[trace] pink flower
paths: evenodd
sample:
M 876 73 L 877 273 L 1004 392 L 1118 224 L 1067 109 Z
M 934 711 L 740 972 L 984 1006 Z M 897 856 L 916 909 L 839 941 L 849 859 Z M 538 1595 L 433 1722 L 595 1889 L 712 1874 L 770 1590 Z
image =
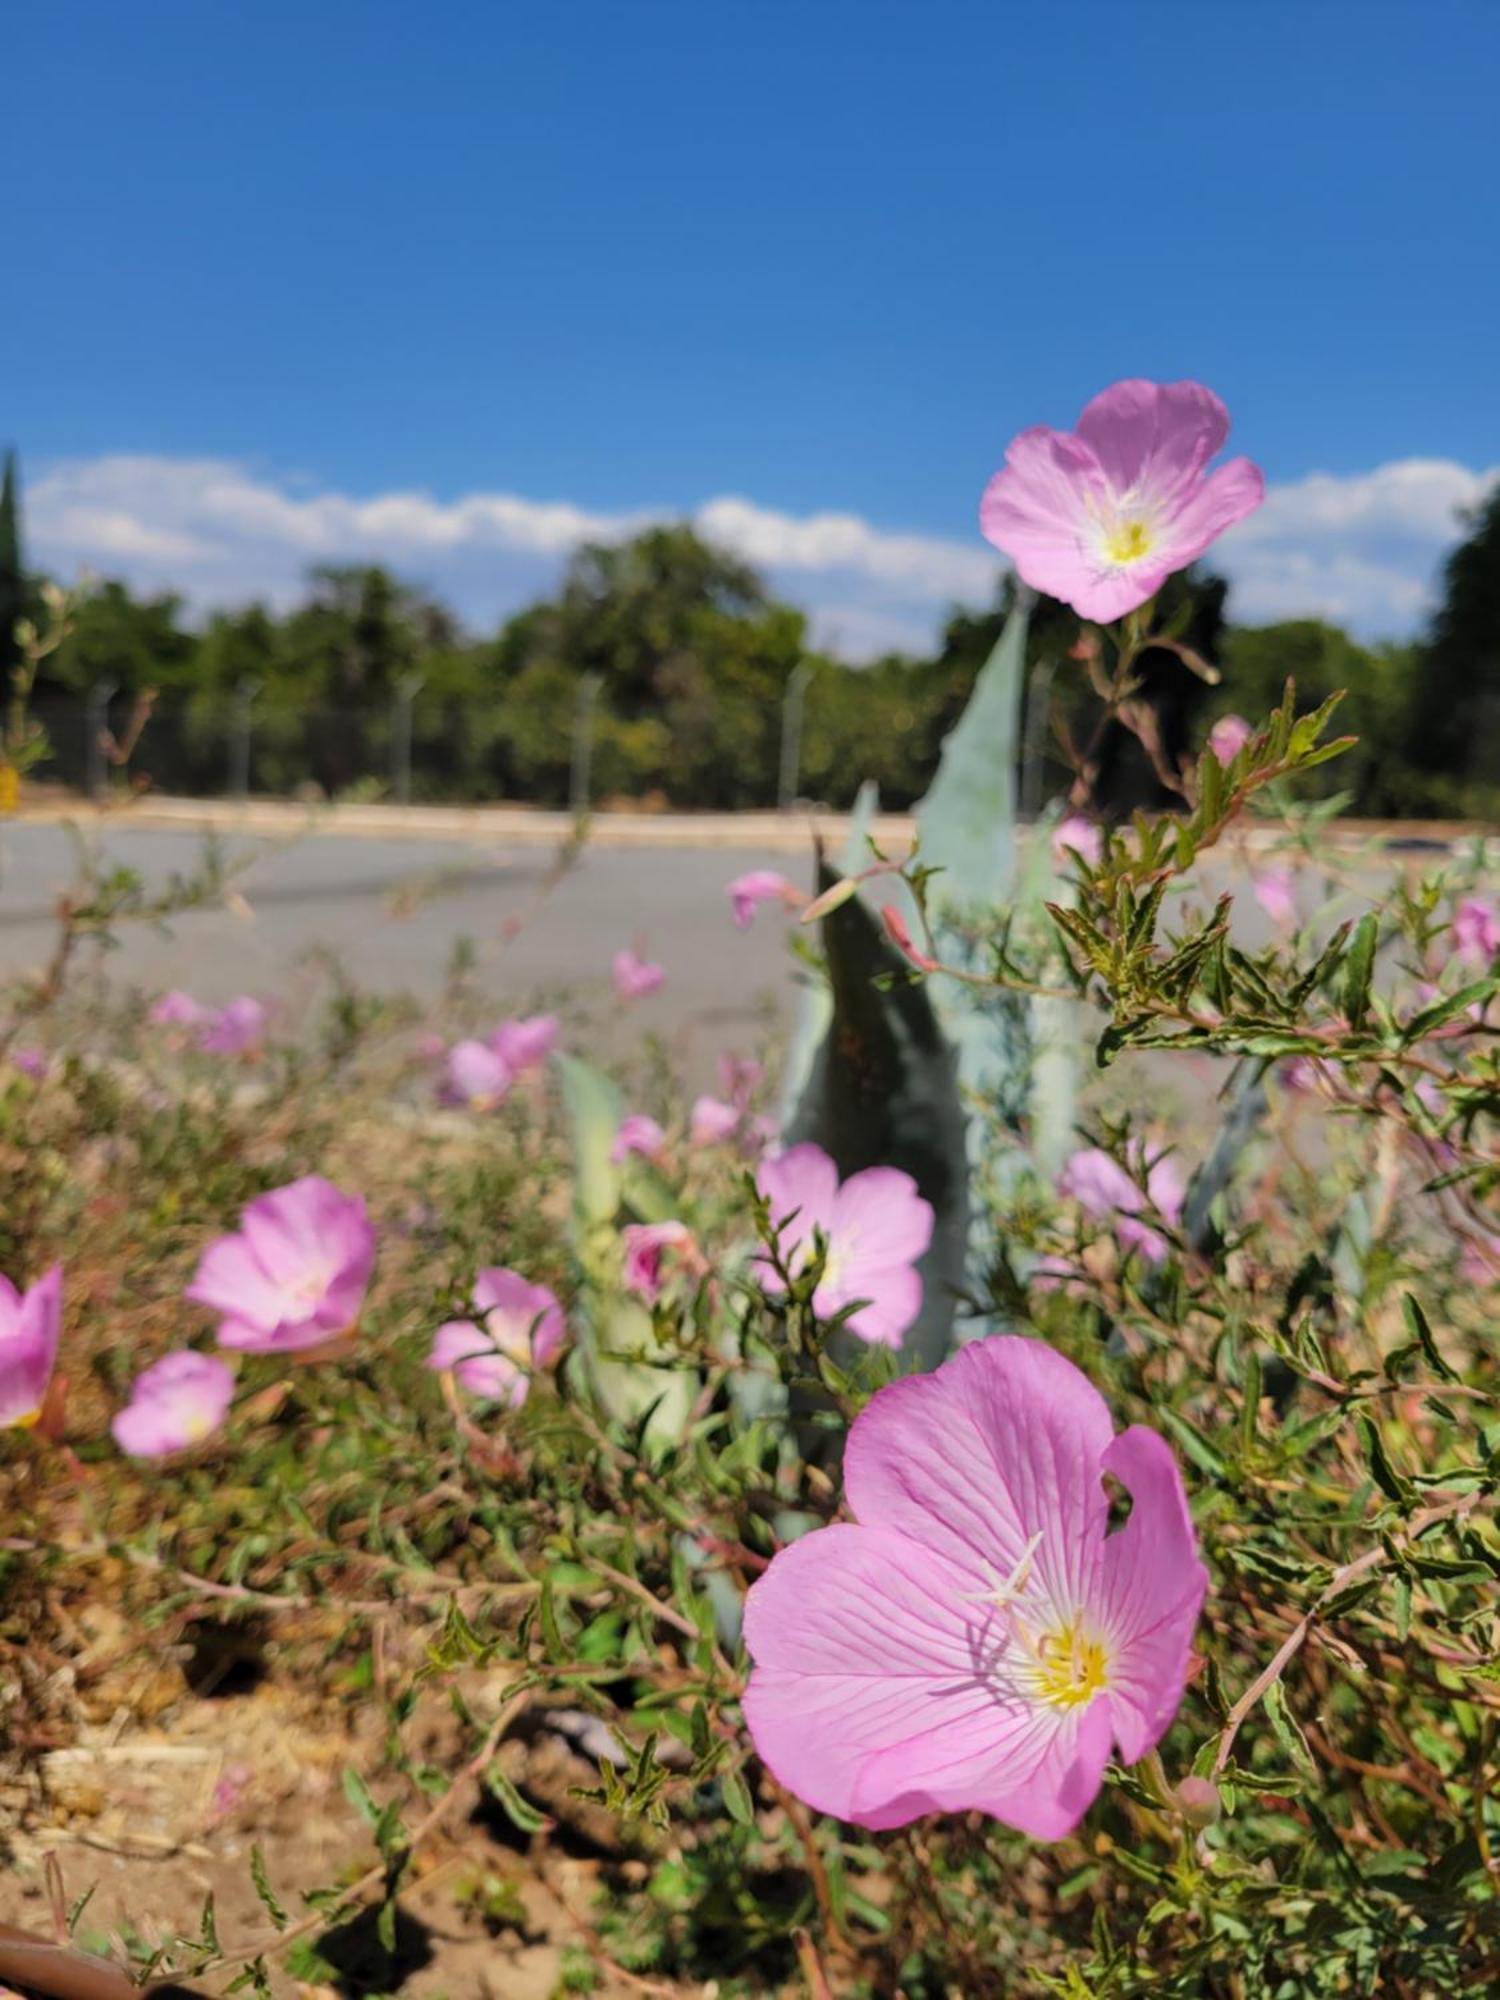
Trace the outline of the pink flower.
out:
M 490 1044 L 476 1039 L 466 1039 L 454 1045 L 448 1053 L 441 1093 L 446 1102 L 479 1110 L 493 1110 L 509 1092 L 513 1079 L 509 1066 Z
M 1063 1291 L 1073 1295 L 1083 1295 L 1087 1289 L 1079 1269 L 1064 1258 L 1052 1255 L 1042 1255 L 1029 1272 L 1028 1282 L 1033 1290 L 1045 1293 Z
M 528 1397 L 530 1371 L 548 1366 L 560 1352 L 566 1337 L 564 1313 L 550 1289 L 531 1283 L 514 1270 L 494 1266 L 478 1272 L 471 1300 L 477 1319 L 450 1321 L 438 1328 L 427 1362 L 431 1368 L 453 1372 L 461 1386 L 476 1397 L 518 1408 Z
M 933 1374 L 906 1378 L 879 1391 L 852 1427 L 843 1460 L 846 1497 L 857 1522 L 820 1528 L 783 1548 L 748 1595 L 743 1633 L 754 1664 L 742 1705 L 755 1748 L 774 1777 L 816 1811 L 880 1830 L 932 1813 L 978 1809 L 1037 1839 L 1059 1840 L 1076 1826 L 1097 1794 L 1113 1747 L 1131 1765 L 1158 1744 L 1176 1715 L 1187 1678 L 1192 1637 L 1207 1585 L 1177 1464 L 1162 1438 L 1138 1425 L 1116 1435 L 1106 1402 L 1073 1364 L 1041 1343 L 1005 1335 L 970 1344 Z M 1106 1474 L 1128 1488 L 1134 1505 L 1125 1526 L 1110 1534 Z
M 1208 747 L 1219 763 L 1227 766 L 1255 733 L 1250 723 L 1240 716 L 1232 714 L 1218 718 L 1209 732 Z
M 992 478 L 981 501 L 980 524 L 987 539 L 1011 556 L 1023 581 L 1069 604 L 1083 619 L 1111 621 L 1148 601 L 1171 573 L 1188 567 L 1223 531 L 1258 507 L 1265 493 L 1262 475 L 1248 460 L 1237 457 L 1210 474 L 1204 469 L 1228 437 L 1229 419 L 1221 400 L 1200 383 L 1118 382 L 1087 404 L 1073 433 L 1038 426 L 1019 433 L 1007 450 L 1005 467 Z
M 722 1144 L 733 1138 L 740 1128 L 744 1115 L 740 1107 L 706 1094 L 696 1098 L 690 1113 L 689 1136 L 692 1146 L 705 1146 Z
M 1471 963 L 1487 966 L 1500 949 L 1500 911 L 1493 902 L 1481 897 L 1469 897 L 1457 903 L 1452 923 L 1454 946 L 1460 956 Z
M 152 1024 L 160 1026 L 195 1026 L 207 1018 L 207 1012 L 186 992 L 174 988 L 162 995 L 149 1010 L 148 1019 Z
M 10 1061 L 13 1068 L 21 1073 L 38 1079 L 45 1075 L 48 1067 L 48 1057 L 44 1050 L 32 1044 L 22 1044 L 13 1048 L 10 1054 Z
M 613 961 L 613 977 L 617 997 L 623 1002 L 628 1003 L 659 989 L 664 982 L 665 972 L 662 966 L 645 960 L 631 948 L 625 948 L 616 954 Z
M 227 1054 L 242 1054 L 259 1047 L 264 1037 L 267 1011 L 259 1001 L 249 996 L 239 996 L 205 1018 L 198 1037 L 198 1046 L 204 1053 Z
M 1169 1249 L 1166 1239 L 1142 1217 L 1152 1209 L 1173 1229 L 1180 1223 L 1186 1193 L 1179 1170 L 1168 1154 L 1156 1159 L 1146 1170 L 1144 1151 L 1137 1145 L 1132 1162 L 1136 1178 L 1101 1148 L 1085 1148 L 1074 1153 L 1065 1165 L 1058 1181 L 1059 1192 L 1076 1201 L 1094 1219 L 1111 1223 L 1122 1247 L 1138 1249 L 1147 1261 L 1157 1266 L 1165 1260 Z
M 761 1063 L 754 1059 L 725 1053 L 718 1056 L 717 1067 L 720 1087 L 725 1097 L 738 1106 L 745 1106 L 761 1080 L 763 1072 Z
M 1295 894 L 1295 879 L 1290 868 L 1280 866 L 1252 873 L 1251 886 L 1256 901 L 1272 922 L 1283 928 L 1295 929 L 1298 922 Z
M 746 929 L 751 925 L 757 906 L 764 902 L 779 902 L 788 907 L 799 907 L 804 899 L 800 891 L 780 872 L 769 870 L 753 870 L 742 874 L 728 884 L 728 894 L 731 900 L 733 920 L 737 928 Z
M 691 1231 L 681 1221 L 669 1220 L 651 1224 L 626 1224 L 621 1231 L 624 1248 L 623 1282 L 625 1289 L 648 1304 L 654 1304 L 661 1296 L 668 1278 L 668 1252 L 673 1253 L 686 1271 L 701 1268 L 701 1260 Z
M 1282 1086 L 1290 1095 L 1297 1096 L 1337 1090 L 1341 1080 L 1340 1073 L 1336 1065 L 1323 1058 L 1301 1054 L 1291 1057 L 1281 1065 L 1277 1073 Z
M 646 1114 L 631 1114 L 621 1122 L 611 1147 L 609 1157 L 611 1164 L 620 1165 L 633 1153 L 649 1159 L 659 1158 L 666 1149 L 666 1135 L 659 1123 Z
M 41 1414 L 53 1372 L 60 1338 L 62 1267 L 57 1264 L 24 1293 L 0 1275 L 0 1429 L 32 1426 Z
M 112 1418 L 111 1430 L 122 1451 L 136 1458 L 159 1458 L 200 1444 L 222 1425 L 233 1397 L 235 1380 L 230 1364 L 217 1357 L 186 1350 L 167 1354 L 140 1374 L 133 1386 L 130 1402 Z
M 1080 815 L 1069 815 L 1058 822 L 1052 831 L 1050 844 L 1053 866 L 1060 869 L 1068 865 L 1072 857 L 1071 849 L 1089 866 L 1097 866 L 1102 856 L 1103 844 L 1102 828 Z
M 557 1016 L 549 1014 L 525 1018 L 503 1023 L 490 1038 L 490 1046 L 514 1077 L 544 1063 L 556 1044 L 559 1026 Z
M 240 1231 L 217 1239 L 205 1253 L 185 1296 L 223 1315 L 217 1338 L 227 1348 L 256 1352 L 292 1352 L 319 1347 L 353 1328 L 361 1309 L 374 1264 L 376 1238 L 362 1198 L 347 1196 L 325 1179 L 314 1174 L 253 1200 L 243 1212 Z
M 840 1186 L 834 1161 L 820 1147 L 806 1142 L 761 1165 L 757 1177 L 758 1190 L 768 1204 L 783 1264 L 794 1275 L 813 1259 L 815 1229 L 822 1232 L 827 1244 L 823 1271 L 812 1301 L 814 1312 L 825 1320 L 856 1301 L 866 1302 L 845 1322 L 851 1332 L 864 1341 L 896 1348 L 921 1309 L 924 1286 L 915 1265 L 931 1243 L 934 1214 L 909 1175 L 895 1168 L 873 1167 L 854 1174 Z M 760 1280 L 767 1292 L 780 1291 L 781 1281 L 762 1254 Z

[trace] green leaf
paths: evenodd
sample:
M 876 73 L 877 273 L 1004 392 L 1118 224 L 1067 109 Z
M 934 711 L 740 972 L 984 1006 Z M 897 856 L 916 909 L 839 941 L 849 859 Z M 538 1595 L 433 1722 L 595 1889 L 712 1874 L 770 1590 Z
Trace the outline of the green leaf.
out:
M 258 1845 L 252 1845 L 250 1852 L 250 1869 L 252 1884 L 256 1894 L 275 1928 L 280 1931 L 287 1927 L 289 1920 L 287 1912 L 276 1896 L 269 1883 L 264 1856 Z
M 569 1650 L 564 1641 L 557 1615 L 552 1575 L 543 1575 L 538 1600 L 538 1620 L 549 1659 L 556 1663 L 568 1659 Z
M 1241 1427 L 1241 1451 L 1248 1455 L 1255 1446 L 1259 1405 L 1262 1392 L 1262 1370 L 1258 1353 L 1252 1347 L 1246 1356 Z
M 374 1800 L 362 1776 L 351 1766 L 342 1772 L 342 1789 L 345 1797 L 372 1829 L 378 1825 L 381 1817 L 381 1809 Z
M 1374 964 L 1379 938 L 1379 920 L 1373 912 L 1364 915 L 1357 925 L 1344 963 L 1343 992 L 1344 1011 L 1351 1029 L 1357 1029 L 1363 1022 L 1368 1006 Z
M 726 1809 L 731 1819 L 740 1826 L 749 1828 L 755 1826 L 753 1805 L 748 1789 L 738 1772 L 728 1771 L 720 1775 L 720 1787 Z
M 523 1833 L 532 1836 L 549 1830 L 555 1822 L 525 1799 L 514 1783 L 498 1764 L 492 1764 L 486 1769 L 484 1781 L 487 1788 L 495 1797 L 514 1826 Z
M 1434 1372 L 1445 1381 L 1456 1382 L 1460 1379 L 1456 1371 L 1444 1360 L 1437 1347 L 1429 1321 L 1420 1303 L 1413 1295 L 1408 1294 L 1403 1297 L 1403 1312 L 1408 1329 L 1421 1348 Z
M 1360 1414 L 1357 1419 L 1357 1425 L 1372 1474 L 1381 1491 L 1389 1498 L 1403 1506 L 1410 1505 L 1415 1491 L 1409 1483 L 1396 1469 L 1387 1452 L 1383 1438 L 1375 1424 L 1365 1415 Z
M 1203 1472 L 1215 1480 L 1226 1480 L 1228 1469 L 1226 1461 L 1195 1426 L 1179 1412 L 1164 1406 L 1160 1411 L 1160 1420 L 1176 1439 L 1189 1459 Z
M 1470 984 L 1420 1010 L 1408 1019 L 1401 1033 L 1401 1044 L 1408 1047 L 1492 997 L 1498 984 L 1492 977 Z
M 1309 1746 L 1289 1707 L 1285 1687 L 1277 1680 L 1267 1690 L 1263 1700 L 1265 1709 L 1278 1742 L 1294 1764 L 1304 1775 L 1314 1776 L 1317 1768 Z

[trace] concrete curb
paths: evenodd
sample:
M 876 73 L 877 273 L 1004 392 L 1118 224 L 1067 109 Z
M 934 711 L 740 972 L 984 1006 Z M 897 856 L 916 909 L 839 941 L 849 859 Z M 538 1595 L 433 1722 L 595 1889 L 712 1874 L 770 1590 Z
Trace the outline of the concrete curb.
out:
M 101 808 L 80 800 L 42 797 L 22 800 L 18 822 L 205 832 L 284 839 L 310 835 L 556 847 L 574 834 L 574 819 L 565 811 L 508 805 L 461 807 L 367 803 L 310 805 L 264 798 L 241 803 L 148 795 Z M 703 849 L 717 848 L 804 854 L 815 834 L 836 848 L 850 824 L 847 814 L 811 808 L 793 812 L 658 814 L 623 811 L 594 813 L 587 825 L 588 842 L 602 847 Z M 1494 832 L 1477 825 L 1447 822 L 1344 822 L 1320 835 L 1348 848 L 1379 840 L 1447 847 Z M 915 822 L 909 814 L 878 815 L 871 830 L 881 846 L 899 850 L 912 844 Z M 1244 829 L 1251 846 L 1271 845 L 1279 836 L 1276 828 L 1263 824 Z
M 291 801 L 257 800 L 239 803 L 148 796 L 103 808 L 78 800 L 25 800 L 15 819 L 23 823 L 209 832 L 278 838 L 307 835 L 556 847 L 573 836 L 576 822 L 566 811 L 506 806 L 447 807 L 370 804 L 304 805 Z M 848 827 L 848 815 L 810 810 L 786 813 L 660 814 L 612 812 L 595 813 L 587 822 L 587 842 L 606 847 L 772 850 L 804 854 L 814 834 L 837 845 Z M 882 844 L 909 846 L 914 828 L 909 815 L 881 815 L 871 829 Z

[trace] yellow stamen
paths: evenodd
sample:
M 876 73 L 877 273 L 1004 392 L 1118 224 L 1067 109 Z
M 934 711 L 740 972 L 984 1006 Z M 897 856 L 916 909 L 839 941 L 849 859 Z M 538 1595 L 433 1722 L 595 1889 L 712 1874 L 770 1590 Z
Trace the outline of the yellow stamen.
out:
M 1105 534 L 1103 540 L 1103 552 L 1111 563 L 1125 565 L 1139 560 L 1148 554 L 1152 546 L 1152 536 L 1148 523 L 1140 518 L 1125 518 L 1117 521 Z
M 1037 1696 L 1046 1704 L 1066 1709 L 1085 1705 L 1106 1687 L 1109 1662 L 1102 1642 L 1085 1634 L 1077 1619 L 1042 1637 L 1033 1654 Z

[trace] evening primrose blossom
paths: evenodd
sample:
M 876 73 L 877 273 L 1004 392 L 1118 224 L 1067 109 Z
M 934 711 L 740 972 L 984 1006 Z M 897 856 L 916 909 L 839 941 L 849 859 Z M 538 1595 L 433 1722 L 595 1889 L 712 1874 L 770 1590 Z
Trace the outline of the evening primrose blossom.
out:
M 235 1379 L 231 1366 L 220 1358 L 189 1349 L 167 1354 L 136 1377 L 129 1402 L 111 1420 L 111 1430 L 118 1447 L 131 1457 L 148 1459 L 168 1456 L 203 1443 L 221 1427 L 233 1398 Z
M 835 1162 L 818 1146 L 805 1142 L 760 1165 L 756 1185 L 768 1206 L 782 1264 L 794 1275 L 813 1258 L 815 1230 L 825 1239 L 823 1270 L 811 1304 L 818 1317 L 828 1319 L 857 1301 L 862 1302 L 845 1323 L 850 1332 L 869 1343 L 897 1348 L 921 1309 L 924 1284 L 915 1266 L 931 1242 L 935 1214 L 908 1173 L 889 1167 L 868 1167 L 840 1183 Z M 764 1253 L 756 1266 L 762 1288 L 775 1294 L 783 1283 Z
M 1188 1675 L 1192 1637 L 1207 1585 L 1178 1468 L 1166 1442 L 1142 1426 L 1116 1434 L 1105 1401 L 1074 1364 L 1038 1341 L 1003 1335 L 971 1344 L 933 1374 L 909 1377 L 878 1391 L 851 1429 L 843 1463 L 851 1522 L 818 1529 L 783 1548 L 748 1594 L 743 1634 L 754 1664 L 742 1705 L 755 1748 L 776 1780 L 815 1810 L 877 1830 L 897 1827 L 930 1813 L 979 1810 L 1039 1840 L 1071 1833 L 1097 1794 L 1111 1754 L 1130 1765 L 1155 1748 L 1176 1715 Z M 1111 1533 L 1106 1474 L 1128 1490 L 1133 1507 L 1123 1527 Z
M 1249 460 L 1236 457 L 1210 473 L 1205 469 L 1224 444 L 1230 424 L 1221 400 L 1201 383 L 1124 380 L 1103 391 L 1086 406 L 1072 433 L 1039 426 L 1022 431 L 1008 446 L 1005 465 L 990 481 L 981 500 L 980 523 L 984 537 L 1011 557 L 1023 582 L 1070 605 L 1084 619 L 1109 622 L 1148 602 L 1172 573 L 1187 568 L 1220 534 L 1254 510 L 1265 496 L 1262 474 Z
M 41 1415 L 55 1364 L 60 1339 L 62 1266 L 56 1265 L 24 1292 L 0 1275 L 0 1429 L 32 1426 Z
M 222 1315 L 217 1338 L 223 1347 L 244 1351 L 285 1353 L 319 1348 L 353 1329 L 359 1316 L 374 1264 L 376 1241 L 363 1199 L 346 1195 L 324 1178 L 312 1174 L 250 1201 L 243 1212 L 239 1231 L 219 1237 L 204 1254 L 184 1296 Z
M 450 1321 L 437 1328 L 427 1364 L 436 1371 L 451 1372 L 466 1391 L 481 1399 L 517 1408 L 528 1398 L 531 1370 L 548 1367 L 565 1345 L 566 1329 L 562 1308 L 552 1291 L 507 1268 L 493 1267 L 479 1271 L 472 1290 L 472 1318 Z

